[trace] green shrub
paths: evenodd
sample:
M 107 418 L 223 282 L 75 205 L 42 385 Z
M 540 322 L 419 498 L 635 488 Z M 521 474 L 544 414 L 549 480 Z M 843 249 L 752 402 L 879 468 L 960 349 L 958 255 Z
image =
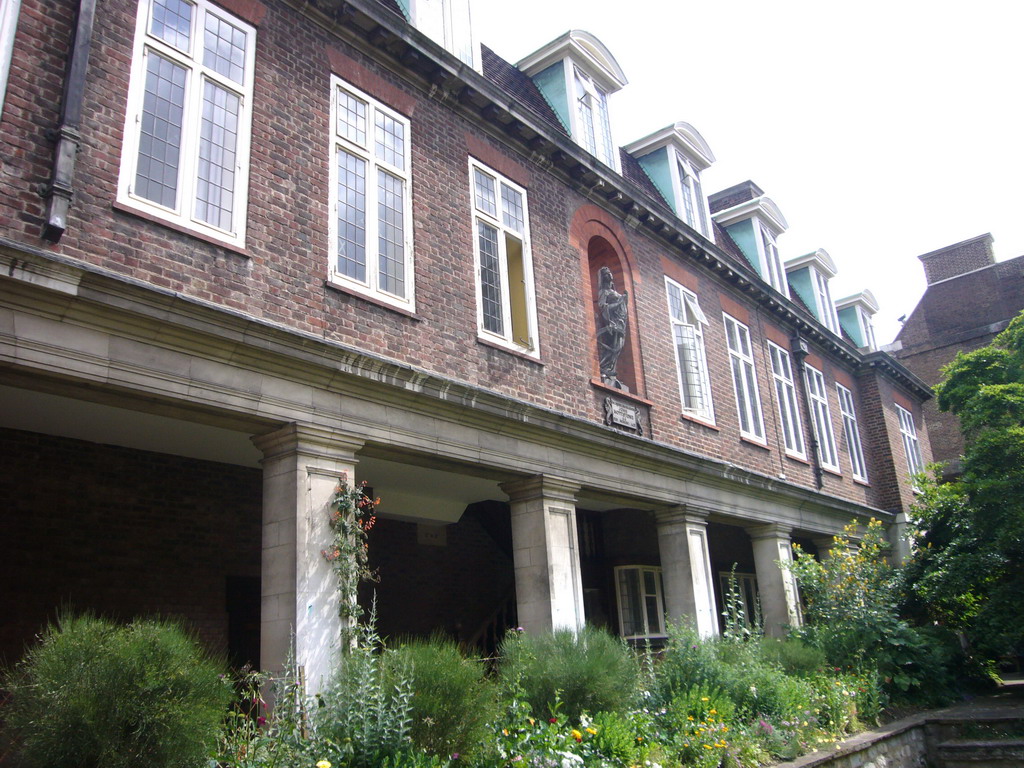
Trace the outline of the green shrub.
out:
M 499 670 L 503 687 L 512 695 L 522 695 L 536 717 L 546 716 L 557 703 L 561 702 L 561 714 L 576 723 L 583 712 L 615 711 L 624 712 L 635 699 L 638 685 L 639 665 L 635 654 L 624 642 L 600 629 L 588 626 L 575 633 L 567 629 L 542 634 L 510 633 L 502 645 L 502 660 Z
M 667 643 L 656 666 L 651 694 L 655 705 L 664 707 L 679 696 L 684 695 L 697 685 L 720 689 L 725 687 L 725 672 L 718 658 L 716 643 L 702 639 L 692 627 L 677 624 L 669 626 Z
M 817 673 L 826 666 L 827 661 L 822 651 L 795 638 L 780 639 L 774 638 L 762 638 L 758 644 L 757 651 L 758 657 L 768 663 L 781 667 L 787 674 L 803 677 L 809 677 Z
M 45 631 L 39 644 L 31 648 L 5 682 L 12 696 L 5 713 L 8 732 L 25 768 L 39 766 L 69 768 L 137 768 L 140 764 L 152 768 L 193 768 L 203 763 L 216 741 L 223 713 L 233 694 L 216 665 L 206 658 L 195 641 L 178 625 L 154 620 L 138 620 L 124 627 L 86 614 L 78 617 L 63 616 Z
M 412 641 L 387 653 L 389 678 L 404 672 L 410 676 L 412 689 L 410 734 L 414 745 L 432 754 L 446 757 L 457 753 L 464 757 L 477 751 L 484 740 L 485 730 L 498 712 L 493 685 L 482 679 L 482 669 L 473 662 L 466 660 L 453 642 L 440 638 Z
M 814 707 L 814 689 L 806 679 L 786 675 L 780 668 L 765 664 L 751 664 L 731 670 L 728 692 L 742 715 L 748 718 L 764 717 L 774 721 L 787 721 L 800 722 L 810 717 Z

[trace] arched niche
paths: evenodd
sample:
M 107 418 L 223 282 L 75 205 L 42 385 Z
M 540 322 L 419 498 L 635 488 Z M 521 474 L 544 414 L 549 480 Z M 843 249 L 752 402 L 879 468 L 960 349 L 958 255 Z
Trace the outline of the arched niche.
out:
M 594 322 L 594 349 L 597 356 L 597 374 L 605 384 L 634 394 L 638 392 L 637 367 L 634 354 L 635 321 L 635 300 L 630 273 L 616 249 L 609 240 L 601 236 L 592 236 L 587 245 L 587 260 L 590 288 L 591 311 Z M 610 379 L 602 370 L 602 341 L 606 342 L 613 333 L 606 328 L 608 309 L 601 307 L 602 269 L 607 269 L 611 276 L 611 281 L 614 292 L 625 295 L 625 305 L 622 312 L 625 318 L 624 338 L 614 366 L 614 377 Z
M 626 338 L 618 359 L 617 377 L 633 397 L 643 400 L 645 388 L 635 298 L 641 281 L 635 267 L 635 260 L 620 222 L 603 209 L 588 203 L 581 206 L 574 213 L 569 226 L 569 242 L 579 255 L 582 281 L 581 301 L 588 308 L 585 313 L 591 351 L 592 383 L 601 383 L 600 362 L 597 340 L 600 317 L 598 299 L 600 268 L 607 267 L 612 274 L 616 291 L 628 293 Z

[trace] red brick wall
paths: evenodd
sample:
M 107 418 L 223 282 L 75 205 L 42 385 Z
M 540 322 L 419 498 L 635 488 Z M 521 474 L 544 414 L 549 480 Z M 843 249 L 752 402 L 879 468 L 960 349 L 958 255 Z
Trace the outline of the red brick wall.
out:
M 864 410 L 861 418 L 869 476 L 879 490 L 878 507 L 892 511 L 907 510 L 914 502 L 915 496 L 909 474 L 908 464 L 900 430 L 899 418 L 895 408 L 897 402 L 904 407 L 910 404 L 923 460 L 926 465 L 932 461 L 928 429 L 923 413 L 922 406 L 886 379 L 871 371 L 866 371 L 858 377 Z
M 0 430 L 0 496 L 4 501 L 0 524 L 3 554 L 0 558 L 0 660 L 13 662 L 61 605 L 122 619 L 145 615 L 181 618 L 197 631 L 205 645 L 216 652 L 227 652 L 228 624 L 226 585 L 228 577 L 259 577 L 261 541 L 261 471 L 13 430 Z
M 650 404 L 651 436 L 658 441 L 812 487 L 810 466 L 784 457 L 765 347 L 766 314 L 709 272 L 684 262 L 710 324 L 704 331 L 717 424 L 711 427 L 683 418 L 663 282 L 664 263 L 683 260 L 627 222 L 597 207 L 529 157 L 507 149 L 448 102 L 426 94 L 282 3 L 268 1 L 258 25 L 246 251 L 243 255 L 114 208 L 137 0 L 100 0 L 86 94 L 84 144 L 78 158 L 75 199 L 66 233 L 56 252 L 202 300 L 244 312 L 580 418 L 602 423 L 604 394 L 590 383 L 595 371 L 592 310 L 580 245 L 572 236 L 574 218 L 609 219 L 631 286 L 632 359 L 638 391 Z M 412 317 L 327 285 L 329 81 L 332 70 L 411 117 L 416 316 Z M 478 342 L 467 156 L 472 152 L 527 188 L 541 359 L 536 361 Z M 38 245 L 44 203 L 33 186 L 47 179 L 51 150 L 42 133 L 54 124 L 72 5 L 71 0 L 24 0 L 2 138 L 11 147 L 0 188 L 0 234 Z M 722 321 L 723 302 L 750 321 L 768 444 L 763 448 L 740 439 Z M 827 492 L 875 504 L 880 490 L 854 485 L 846 474 L 827 478 Z M 824 366 L 836 434 L 842 430 L 829 362 Z
M 929 285 L 941 280 L 982 268 L 994 262 L 992 250 L 992 239 L 990 235 L 985 235 L 932 252 L 919 257 L 924 266 L 927 281 Z
M 439 546 L 418 543 L 417 524 L 380 517 L 369 538 L 370 566 L 377 571 L 378 582 L 364 585 L 360 602 L 368 609 L 375 594 L 377 603 L 378 628 L 383 636 L 428 635 L 438 630 L 453 638 L 465 641 L 504 603 L 514 588 L 512 560 L 472 515 L 466 513 L 458 523 L 445 526 L 445 545 Z

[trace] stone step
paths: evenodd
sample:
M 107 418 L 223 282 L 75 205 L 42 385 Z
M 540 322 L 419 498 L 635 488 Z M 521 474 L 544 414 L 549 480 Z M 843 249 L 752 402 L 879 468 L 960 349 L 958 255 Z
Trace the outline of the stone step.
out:
M 957 740 L 942 742 L 936 748 L 937 768 L 1021 768 L 1024 764 L 1024 739 L 1016 738 L 1007 739 L 977 740 Z

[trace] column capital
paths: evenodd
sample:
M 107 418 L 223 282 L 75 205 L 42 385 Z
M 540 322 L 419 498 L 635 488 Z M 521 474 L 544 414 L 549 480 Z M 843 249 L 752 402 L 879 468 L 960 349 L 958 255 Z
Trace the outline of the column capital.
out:
M 678 504 L 654 509 L 656 525 L 660 527 L 678 524 L 694 524 L 706 527 L 709 513 L 705 511 L 686 504 Z
M 793 527 L 782 523 L 770 523 L 761 525 L 746 527 L 746 531 L 752 540 L 771 538 L 780 539 L 790 539 Z
M 539 498 L 560 501 L 575 505 L 576 501 L 576 495 L 581 487 L 579 483 L 549 475 L 536 475 L 526 478 L 500 483 L 499 487 L 508 495 L 511 501 L 516 502 Z
M 353 463 L 357 461 L 355 455 L 365 444 L 365 440 L 352 434 L 311 424 L 293 422 L 268 433 L 251 437 L 251 441 L 263 454 L 263 461 L 293 455 L 325 456 L 335 460 L 343 460 Z

